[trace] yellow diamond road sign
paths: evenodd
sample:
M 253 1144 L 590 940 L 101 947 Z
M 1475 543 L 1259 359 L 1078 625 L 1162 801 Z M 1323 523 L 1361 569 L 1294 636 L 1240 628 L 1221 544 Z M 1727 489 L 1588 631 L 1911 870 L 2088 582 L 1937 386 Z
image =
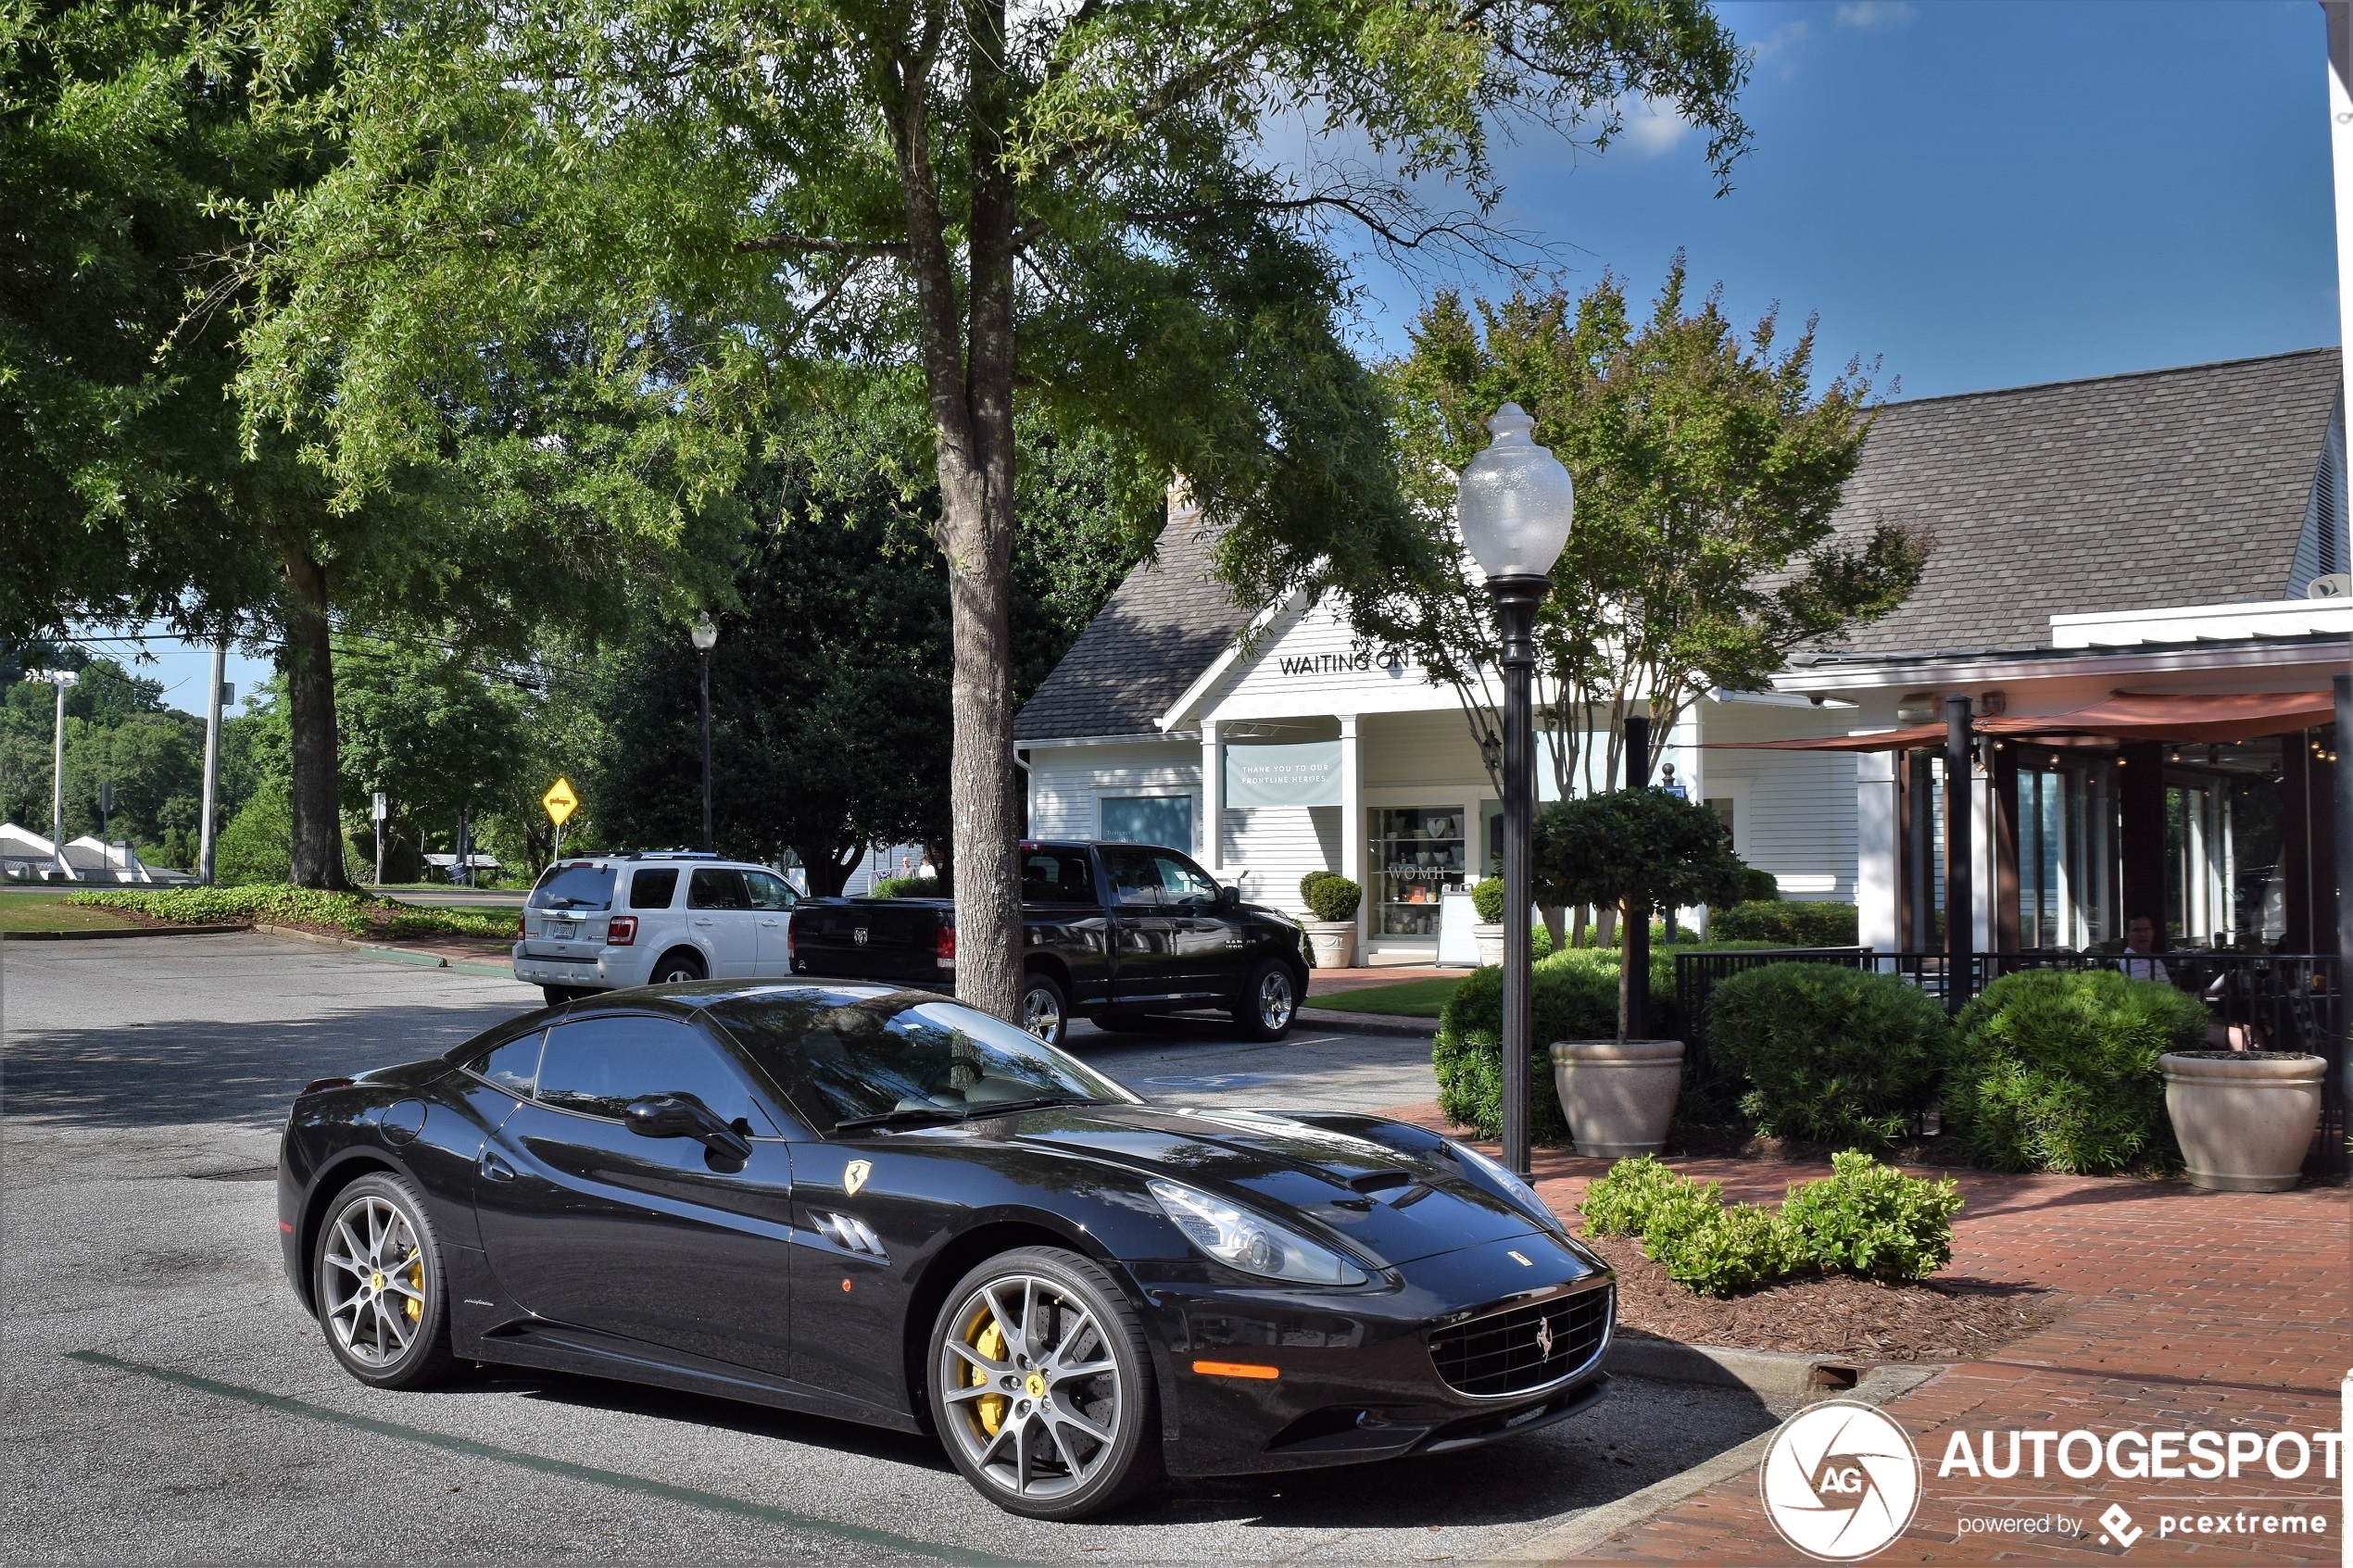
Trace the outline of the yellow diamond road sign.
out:
M 556 825 L 561 826 L 576 808 L 579 801 L 566 780 L 560 778 L 543 797 L 543 805 Z

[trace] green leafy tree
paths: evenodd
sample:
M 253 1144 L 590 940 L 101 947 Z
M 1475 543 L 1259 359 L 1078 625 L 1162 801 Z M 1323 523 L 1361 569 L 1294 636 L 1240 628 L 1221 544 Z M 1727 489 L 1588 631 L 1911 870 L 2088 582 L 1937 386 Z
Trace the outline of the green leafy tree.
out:
M 343 809 L 352 822 L 367 822 L 373 792 L 384 791 L 393 813 L 386 832 L 418 835 L 444 826 L 452 828 L 485 804 L 502 804 L 526 752 L 522 693 L 511 684 L 486 678 L 456 651 L 442 645 L 343 639 L 336 647 Z
M 1630 930 L 1647 923 L 1653 909 L 1723 900 L 1736 888 L 1742 863 L 1732 850 L 1729 830 L 1712 809 L 1654 787 L 1638 787 L 1556 801 L 1544 808 L 1536 821 L 1532 849 L 1538 898 L 1554 905 L 1591 905 L 1617 909 Z M 1617 1039 L 1627 1039 L 1633 949 L 1629 945 L 1620 951 Z
M 1647 95 L 1705 128 L 1719 169 L 1747 135 L 1730 104 L 1746 61 L 1699 0 L 1296 6 L 1121 0 L 1021 10 L 994 0 L 800 0 L 787 6 L 610 0 L 522 10 L 484 0 L 371 0 L 361 26 L 296 6 L 283 50 L 303 59 L 332 43 L 343 74 L 335 94 L 287 111 L 347 155 L 327 176 L 263 213 L 251 402 L 273 417 L 320 409 L 322 459 L 344 498 L 374 493 L 490 408 L 556 392 L 673 433 L 681 494 L 708 495 L 731 483 L 778 391 L 822 403 L 842 360 L 910 366 L 940 506 L 931 538 L 949 571 L 960 995 L 1010 1017 L 1019 974 L 1013 592 L 1018 516 L 1016 402 L 1115 438 L 1124 513 L 1142 519 L 1180 472 L 1216 529 L 1225 575 L 1248 597 L 1353 582 L 1395 584 L 1417 537 L 1398 503 L 1375 389 L 1339 334 L 1345 271 L 1326 238 L 1340 223 L 1390 250 L 1491 238 L 1491 119 L 1529 119 L 1609 141 L 1624 104 Z M 1279 131 L 1302 122 L 1362 152 L 1286 170 Z M 619 445 L 606 467 L 617 503 L 648 489 Z M 1422 195 L 1452 185 L 1468 194 L 1462 213 L 1432 211 Z M 561 344 L 560 377 L 530 358 L 538 344 Z

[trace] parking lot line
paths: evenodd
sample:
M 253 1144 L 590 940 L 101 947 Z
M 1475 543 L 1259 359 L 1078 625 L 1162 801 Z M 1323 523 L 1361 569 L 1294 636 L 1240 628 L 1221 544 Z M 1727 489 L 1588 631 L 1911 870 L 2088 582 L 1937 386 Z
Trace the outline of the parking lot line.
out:
M 94 1349 L 65 1351 L 66 1359 L 124 1372 L 268 1410 L 336 1424 L 473 1458 L 486 1459 L 557 1476 L 663 1499 L 740 1517 L 821 1533 L 844 1541 L 982 1568 L 1019 1568 L 1020 1561 L 821 1518 L 721 1494 L 582 1464 L 447 1434 L 347 1412 L 290 1397 L 121 1358 Z

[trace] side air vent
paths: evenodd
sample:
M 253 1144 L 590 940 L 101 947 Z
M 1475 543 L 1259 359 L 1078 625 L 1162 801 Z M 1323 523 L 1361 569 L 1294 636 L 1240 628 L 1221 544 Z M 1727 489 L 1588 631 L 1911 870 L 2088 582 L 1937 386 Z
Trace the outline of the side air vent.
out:
M 815 1224 L 820 1233 L 836 1245 L 849 1251 L 859 1252 L 877 1258 L 887 1258 L 886 1250 L 876 1235 L 865 1223 L 853 1217 L 828 1212 L 816 1215 Z

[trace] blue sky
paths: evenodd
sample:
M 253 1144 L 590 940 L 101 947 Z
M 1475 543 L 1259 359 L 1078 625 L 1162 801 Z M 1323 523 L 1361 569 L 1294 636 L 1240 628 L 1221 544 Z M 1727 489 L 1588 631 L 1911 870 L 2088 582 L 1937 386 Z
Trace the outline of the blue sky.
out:
M 1904 396 L 1930 395 L 2284 351 L 2337 341 L 2322 12 L 2310 0 L 2113 4 L 1970 0 L 1735 0 L 1719 10 L 1758 60 L 1742 105 L 1755 141 L 1720 200 L 1701 158 L 1701 136 L 1653 115 L 1602 157 L 1532 138 L 1503 154 L 1507 223 L 1544 237 L 1572 290 L 1613 268 L 1647 298 L 1680 245 L 1700 286 L 1721 280 L 1735 320 L 1751 320 L 1776 299 L 1792 323 L 1818 311 L 1825 369 L 1877 355 Z M 1401 348 L 1422 289 L 1368 267 L 1363 328 L 1376 352 Z M 206 655 L 156 645 L 169 703 L 200 709 Z M 233 655 L 231 678 L 251 692 L 269 666 Z
M 1718 9 L 1758 60 L 1741 105 L 1755 136 L 1729 195 L 1717 199 L 1697 133 L 1651 116 L 1601 157 L 1528 138 L 1500 161 L 1509 190 L 1504 220 L 1551 241 L 1571 290 L 1613 268 L 1647 298 L 1680 245 L 1700 284 L 1721 280 L 1737 320 L 1752 320 L 1776 298 L 1792 322 L 1818 310 L 1826 359 L 1879 355 L 1906 397 L 2021 384 L 2334 344 L 2337 335 L 2322 11 L 2311 0 L 2217 4 L 2032 4 L 1982 0 L 1735 2 Z M 1365 328 L 1393 351 L 1419 302 L 1416 288 L 1369 270 Z

